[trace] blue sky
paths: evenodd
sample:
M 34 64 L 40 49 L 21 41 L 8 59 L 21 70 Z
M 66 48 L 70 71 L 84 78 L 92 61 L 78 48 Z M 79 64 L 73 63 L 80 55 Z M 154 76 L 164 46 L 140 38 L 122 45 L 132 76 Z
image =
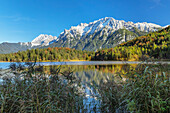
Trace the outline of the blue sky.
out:
M 170 23 L 170 0 L 0 0 L 0 43 L 5 41 L 12 42 L 30 42 L 40 34 L 47 34 L 57 36 L 65 29 L 69 29 L 71 26 L 75 26 L 81 23 L 88 23 L 101 18 L 108 17 L 112 17 L 116 19 L 121 20 L 137 22 L 149 22 L 158 24 L 164 26 Z

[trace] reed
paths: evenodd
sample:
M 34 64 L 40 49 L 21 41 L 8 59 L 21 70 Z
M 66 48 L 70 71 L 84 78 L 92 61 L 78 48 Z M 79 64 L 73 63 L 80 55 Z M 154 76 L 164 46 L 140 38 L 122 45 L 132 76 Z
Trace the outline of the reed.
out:
M 10 65 L 11 71 L 15 76 L 11 78 L 4 78 L 2 85 L 1 83 L 0 92 L 0 113 L 16 113 L 20 112 L 23 113 L 27 112 L 34 113 L 32 112 L 43 113 L 48 113 L 65 112 L 63 113 L 70 112 L 77 112 L 84 111 L 83 98 L 84 98 L 83 93 L 82 93 L 78 90 L 80 86 L 79 82 L 78 82 L 70 76 L 66 78 L 65 76 L 64 80 L 60 77 L 58 75 L 60 71 L 60 69 L 55 70 L 51 69 L 51 75 L 46 75 L 43 71 L 43 66 L 37 66 L 36 67 L 34 63 L 27 63 L 25 67 L 25 64 L 24 66 L 20 64 L 16 65 L 17 64 L 12 64 Z
M 135 112 L 141 113 L 145 112 L 152 113 L 158 112 L 160 113 L 164 113 L 162 112 L 168 113 L 170 109 L 170 98 L 169 89 L 170 85 L 169 72 L 169 65 L 160 65 L 162 64 L 152 65 L 147 64 L 143 65 L 138 65 L 136 69 L 134 70 L 129 71 L 126 75 L 127 77 L 126 81 L 123 81 L 119 83 L 117 83 L 114 81 L 109 81 L 105 83 L 101 83 L 98 87 L 99 95 L 100 93 L 99 99 L 101 99 L 101 112 L 118 112 L 116 113 L 123 112 L 132 112 L 137 113 Z

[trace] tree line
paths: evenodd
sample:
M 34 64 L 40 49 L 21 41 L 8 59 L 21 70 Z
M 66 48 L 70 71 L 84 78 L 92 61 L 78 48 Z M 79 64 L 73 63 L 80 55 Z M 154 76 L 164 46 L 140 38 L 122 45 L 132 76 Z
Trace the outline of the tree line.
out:
M 95 54 L 94 53 L 94 52 L 85 51 L 72 49 L 65 47 L 67 48 L 60 47 L 50 48 L 51 47 L 47 48 L 41 49 L 36 48 L 38 49 L 33 49 L 24 51 L 20 51 L 15 53 L 5 54 L 0 54 L 0 61 L 18 62 L 37 61 L 41 62 L 44 61 L 64 61 L 68 60 L 66 61 L 73 60 L 91 60 L 91 55 Z

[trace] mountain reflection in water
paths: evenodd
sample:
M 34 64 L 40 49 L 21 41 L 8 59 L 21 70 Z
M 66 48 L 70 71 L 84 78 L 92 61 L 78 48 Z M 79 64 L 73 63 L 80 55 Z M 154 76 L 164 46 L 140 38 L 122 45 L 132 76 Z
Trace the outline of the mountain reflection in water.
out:
M 121 75 L 124 79 L 124 81 L 126 77 L 122 76 L 122 75 L 126 74 L 129 70 L 136 69 L 134 68 L 138 65 L 136 64 L 117 64 L 113 65 L 70 65 L 54 66 L 56 65 L 50 66 L 44 66 L 44 73 L 49 74 L 53 74 L 49 71 L 51 70 L 55 70 L 60 69 L 60 75 L 69 73 L 70 72 L 74 76 L 80 80 L 84 83 L 89 83 L 94 82 L 92 83 L 98 84 L 102 82 L 107 82 L 109 80 L 113 80 L 118 82 L 120 79 L 119 75 Z

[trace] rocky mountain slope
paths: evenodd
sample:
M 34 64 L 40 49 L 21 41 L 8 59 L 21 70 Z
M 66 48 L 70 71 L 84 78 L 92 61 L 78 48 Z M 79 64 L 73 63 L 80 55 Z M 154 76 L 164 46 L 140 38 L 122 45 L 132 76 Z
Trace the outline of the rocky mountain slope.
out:
M 144 35 L 150 32 L 157 31 L 158 29 L 162 29 L 162 27 L 158 25 L 150 23 L 145 23 L 147 22 L 140 23 L 126 22 L 122 20 L 115 20 L 114 18 L 110 17 L 106 17 L 93 22 L 88 23 L 90 24 L 82 23 L 77 26 L 73 26 L 68 30 L 65 29 L 64 32 L 61 33 L 57 39 L 57 41 L 49 46 L 50 47 L 66 47 L 78 49 L 87 50 L 95 50 L 103 48 L 109 48 L 114 47 L 119 44 L 123 42 L 125 42 L 134 38 L 138 36 Z
M 152 23 L 145 23 L 147 22 L 140 23 L 126 22 L 122 20 L 115 20 L 114 18 L 110 17 L 106 17 L 95 21 L 88 24 L 86 23 L 82 23 L 77 26 L 73 26 L 68 30 L 65 29 L 58 37 L 54 36 L 41 34 L 31 42 L 29 43 L 18 43 L 13 44 L 9 43 L 5 43 L 0 44 L 1 50 L 0 48 L 0 53 L 5 53 L 16 52 L 20 50 L 24 50 L 32 48 L 37 48 L 56 47 L 66 47 L 84 50 L 91 50 L 91 51 L 103 48 L 109 48 L 114 47 L 119 44 L 123 42 L 125 42 L 134 38 L 138 36 L 144 35 L 150 32 L 156 31 L 160 29 L 164 28 L 160 26 Z M 16 44 L 16 47 L 12 48 L 11 44 L 12 45 L 14 46 Z

